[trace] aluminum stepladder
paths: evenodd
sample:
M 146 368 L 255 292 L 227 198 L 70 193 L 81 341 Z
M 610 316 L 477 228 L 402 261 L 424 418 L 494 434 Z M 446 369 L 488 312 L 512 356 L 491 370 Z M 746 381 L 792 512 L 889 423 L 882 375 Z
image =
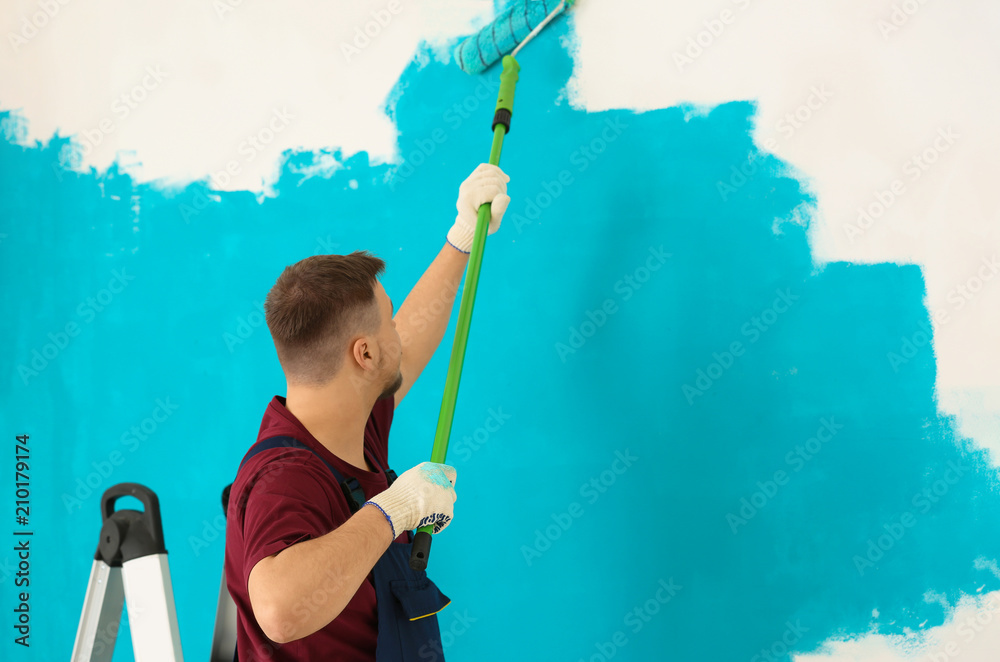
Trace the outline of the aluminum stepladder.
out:
M 236 658 L 237 620 L 237 611 L 236 606 L 228 590 L 225 574 L 225 569 L 223 568 L 211 653 L 210 662 L 233 662 Z M 228 514 L 228 503 L 232 482 L 224 488 L 222 495 L 223 514 Z
M 102 527 L 72 654 L 72 662 L 110 662 L 113 655 L 124 603 L 127 610 L 135 662 L 183 662 L 183 657 L 160 514 L 158 499 L 151 490 L 137 483 L 122 483 L 105 490 L 101 500 Z M 125 510 L 114 511 L 115 502 L 123 496 L 132 496 L 143 503 L 145 511 Z

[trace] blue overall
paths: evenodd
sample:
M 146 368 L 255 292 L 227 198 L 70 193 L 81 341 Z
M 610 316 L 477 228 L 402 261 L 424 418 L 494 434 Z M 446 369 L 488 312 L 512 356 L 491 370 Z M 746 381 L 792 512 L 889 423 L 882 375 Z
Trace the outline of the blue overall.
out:
M 407 532 L 408 543 L 393 542 L 373 567 L 373 576 L 377 602 L 378 632 L 376 662 L 416 662 L 426 660 L 430 656 L 437 660 L 444 660 L 436 613 L 451 602 L 422 571 L 414 571 L 408 566 L 412 545 L 412 532 Z M 249 450 L 241 463 L 240 468 L 254 455 L 268 449 L 280 447 L 293 447 L 308 450 L 324 462 L 342 488 L 352 514 L 358 510 L 367 500 L 357 480 L 351 477 L 345 478 L 331 465 L 308 446 L 291 437 L 279 436 L 260 441 Z M 396 477 L 393 471 L 383 468 L 366 446 L 364 451 L 372 465 L 385 474 L 390 486 Z

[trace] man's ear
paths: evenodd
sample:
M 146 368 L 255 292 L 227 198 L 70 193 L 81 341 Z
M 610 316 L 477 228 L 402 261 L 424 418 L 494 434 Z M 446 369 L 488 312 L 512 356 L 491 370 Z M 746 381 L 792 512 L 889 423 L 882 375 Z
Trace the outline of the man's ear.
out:
M 371 345 L 366 337 L 363 336 L 355 341 L 352 347 L 352 356 L 359 366 L 363 367 L 367 361 L 372 361 L 375 359 L 372 355 Z

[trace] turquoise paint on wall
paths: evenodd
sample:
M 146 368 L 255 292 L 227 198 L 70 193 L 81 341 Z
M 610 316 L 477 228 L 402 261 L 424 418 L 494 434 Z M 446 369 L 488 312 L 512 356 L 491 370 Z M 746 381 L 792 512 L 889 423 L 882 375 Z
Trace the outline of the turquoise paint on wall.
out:
M 451 445 L 460 496 L 453 525 L 435 543 L 432 574 L 455 603 L 441 615 L 449 659 L 507 659 L 512 645 L 521 659 L 598 660 L 614 648 L 616 660 L 746 660 L 784 638 L 805 652 L 832 635 L 866 632 L 877 607 L 883 632 L 943 622 L 942 607 L 920 600 L 929 589 L 953 599 L 998 582 L 972 566 L 976 556 L 995 556 L 999 508 L 994 469 L 934 406 L 934 355 L 928 346 L 900 366 L 886 357 L 928 322 L 921 271 L 915 266 L 812 265 L 805 225 L 781 220 L 812 201 L 807 185 L 751 143 L 754 105 L 737 101 L 688 118 L 686 109 L 586 114 L 568 107 L 561 89 L 571 72 L 556 28 L 523 53 L 514 124 L 502 159 L 513 200 L 500 231 L 488 242 Z M 60 659 L 72 646 L 98 532 L 98 494 L 117 481 L 146 483 L 160 496 L 182 639 L 189 660 L 208 652 L 223 555 L 219 495 L 255 435 L 265 405 L 284 385 L 258 306 L 282 267 L 312 253 L 370 249 L 388 261 L 385 288 L 399 302 L 443 245 L 459 183 L 488 155 L 491 97 L 464 120 L 454 109 L 497 73 L 471 79 L 454 67 L 434 62 L 405 71 L 391 113 L 399 128 L 399 148 L 414 169 L 370 165 L 362 152 L 328 179 L 296 175 L 311 157 L 290 154 L 272 200 L 245 193 L 211 193 L 201 183 L 168 193 L 118 172 L 79 174 L 58 167 L 64 137 L 34 147 L 16 144 L 17 116 L 3 115 L 9 139 L 0 144 L 4 323 L 0 338 L 8 358 L 0 432 L 32 435 L 32 648 L 27 656 L 5 636 L 4 659 Z M 429 456 L 454 327 L 398 411 L 391 436 L 392 464 L 399 471 Z M 877 564 L 859 571 L 855 560 L 908 510 L 915 518 Z M 18 372 L 71 322 L 80 330 L 35 377 Z M 10 624 L 14 597 L 11 544 L 0 555 L 0 599 Z M 925 513 L 920 494 L 945 476 L 951 462 L 963 473 Z M 118 278 L 128 284 L 99 310 L 87 303 Z M 826 422 L 836 432 L 814 452 L 796 455 Z M 736 166 L 753 171 L 743 185 L 719 192 Z M 743 523 L 733 523 L 745 498 L 764 504 Z M 114 659 L 133 659 L 124 632 Z M 0 459 L 11 490 L 12 453 Z M 98 470 L 113 458 L 122 460 L 106 478 Z M 89 476 L 97 487 L 73 497 Z

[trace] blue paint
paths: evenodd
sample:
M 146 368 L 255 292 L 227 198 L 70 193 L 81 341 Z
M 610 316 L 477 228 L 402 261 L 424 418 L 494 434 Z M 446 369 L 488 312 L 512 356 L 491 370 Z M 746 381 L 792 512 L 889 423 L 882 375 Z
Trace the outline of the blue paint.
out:
M 943 622 L 943 610 L 920 599 L 930 589 L 952 600 L 998 581 L 972 566 L 977 556 L 996 557 L 1000 508 L 993 469 L 935 408 L 935 357 L 927 347 L 895 371 L 886 356 L 928 321 L 921 270 L 914 266 L 812 265 L 805 226 L 781 221 L 812 200 L 804 186 L 750 142 L 753 105 L 732 102 L 685 122 L 685 111 L 579 113 L 558 99 L 571 70 L 556 26 L 525 53 L 513 129 L 502 156 L 513 200 L 502 227 L 487 245 L 449 457 L 462 479 L 455 520 L 435 542 L 431 572 L 455 603 L 440 616 L 447 629 L 465 612 L 471 620 L 447 652 L 450 659 L 484 659 L 481 651 L 506 650 L 513 617 L 529 659 L 589 660 L 620 631 L 627 642 L 614 659 L 746 660 L 785 636 L 802 652 L 831 636 L 867 631 L 876 607 L 885 633 Z M 208 653 L 223 554 L 219 496 L 255 435 L 266 403 L 284 384 L 258 305 L 284 266 L 312 253 L 370 249 L 389 261 L 384 283 L 393 298 L 403 297 L 445 242 L 458 185 L 488 155 L 492 98 L 465 120 L 455 108 L 481 81 L 434 61 L 405 71 L 394 110 L 404 155 L 423 154 L 423 164 L 396 172 L 356 154 L 329 179 L 302 179 L 292 171 L 311 157 L 293 156 L 277 186 L 279 197 L 258 204 L 251 193 L 224 193 L 213 203 L 201 184 L 168 194 L 113 170 L 105 175 L 70 173 L 57 167 L 64 138 L 29 147 L 0 142 L 3 304 L 7 321 L 0 334 L 9 362 L 1 393 L 0 431 L 32 434 L 32 658 L 59 659 L 71 649 L 99 529 L 98 494 L 117 481 L 145 483 L 160 495 L 182 640 L 191 659 Z M 399 473 L 429 457 L 454 328 L 395 416 L 391 463 Z M 854 561 L 908 510 L 916 521 L 863 576 Z M 17 372 L 72 322 L 79 330 L 26 385 Z M 964 473 L 925 513 L 919 495 L 944 478 L 951 462 Z M 809 444 L 827 419 L 841 426 L 797 471 L 796 448 Z M 758 170 L 724 200 L 717 185 L 752 158 Z M 762 331 L 753 325 L 785 290 L 798 297 Z M 734 532 L 727 517 L 760 492 L 768 500 Z M 87 302 L 109 288 L 116 271 L 132 278 L 99 312 Z M 689 403 L 682 385 L 695 383 L 699 370 L 719 376 Z M 711 365 L 728 352 L 735 341 L 744 349 L 721 374 Z M 5 603 L 12 609 L 12 575 L 0 571 Z M 126 633 L 114 659 L 132 659 Z M 12 454 L 2 460 L 9 488 Z M 13 567 L 8 545 L 0 567 Z M 778 470 L 784 483 L 769 497 Z M 14 659 L 9 635 L 2 657 Z
M 423 479 L 433 484 L 451 491 L 453 485 L 444 470 L 438 465 L 430 463 L 425 463 L 420 468 L 420 474 Z

